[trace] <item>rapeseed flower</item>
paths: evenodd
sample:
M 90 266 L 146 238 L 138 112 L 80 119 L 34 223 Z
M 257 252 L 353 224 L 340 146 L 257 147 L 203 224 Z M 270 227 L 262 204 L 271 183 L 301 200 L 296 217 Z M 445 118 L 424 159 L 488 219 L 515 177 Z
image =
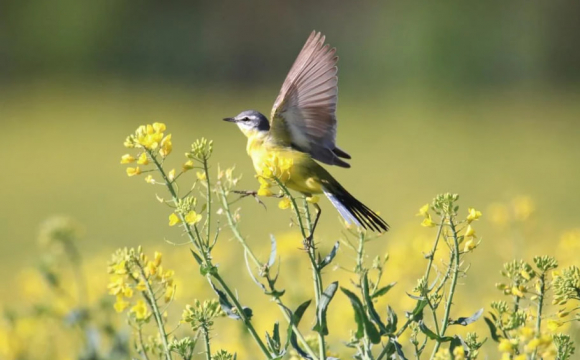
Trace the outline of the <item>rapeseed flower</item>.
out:
M 151 314 L 148 309 L 144 301 L 142 300 L 138 300 L 136 304 L 130 309 L 130 313 L 134 315 L 137 320 L 146 320 Z
M 129 166 L 126 170 L 126 172 L 129 177 L 139 175 L 141 174 L 141 171 L 139 167 L 134 167 L 136 168 L 130 167 Z

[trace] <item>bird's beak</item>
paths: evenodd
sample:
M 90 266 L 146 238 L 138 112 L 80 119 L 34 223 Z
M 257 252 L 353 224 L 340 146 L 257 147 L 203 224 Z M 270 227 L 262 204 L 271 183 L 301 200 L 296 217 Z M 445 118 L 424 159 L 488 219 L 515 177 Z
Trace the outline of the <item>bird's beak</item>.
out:
M 232 122 L 236 122 L 236 119 L 234 118 L 224 118 L 223 121 Z

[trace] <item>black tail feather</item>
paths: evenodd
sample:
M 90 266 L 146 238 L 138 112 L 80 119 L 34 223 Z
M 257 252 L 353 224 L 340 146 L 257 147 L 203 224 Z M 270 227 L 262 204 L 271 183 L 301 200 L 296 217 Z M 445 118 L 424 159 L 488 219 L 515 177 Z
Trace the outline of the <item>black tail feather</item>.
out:
M 380 232 L 384 232 L 389 230 L 389 226 L 382 218 L 353 196 L 337 182 L 333 184 L 325 187 L 325 193 L 329 199 L 345 219 L 347 222 L 354 220 L 359 224 L 356 224 L 364 228 Z

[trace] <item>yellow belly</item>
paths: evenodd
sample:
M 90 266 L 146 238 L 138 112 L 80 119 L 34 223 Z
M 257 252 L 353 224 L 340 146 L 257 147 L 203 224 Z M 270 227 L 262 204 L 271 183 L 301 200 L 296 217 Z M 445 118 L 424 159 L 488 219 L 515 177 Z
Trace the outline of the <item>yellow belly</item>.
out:
M 247 149 L 252 161 L 257 174 L 267 177 L 272 170 L 276 176 L 284 182 L 285 186 L 293 190 L 306 194 L 317 194 L 322 193 L 321 177 L 325 177 L 326 171 L 307 154 L 290 148 L 283 148 L 270 145 L 266 143 L 254 144 L 249 143 Z

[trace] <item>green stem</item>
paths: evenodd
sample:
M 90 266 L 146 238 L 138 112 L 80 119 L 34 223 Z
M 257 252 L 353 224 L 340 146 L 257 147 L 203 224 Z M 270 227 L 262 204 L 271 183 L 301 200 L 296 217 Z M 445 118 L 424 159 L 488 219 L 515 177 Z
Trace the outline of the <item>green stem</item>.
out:
M 535 328 L 536 326 L 536 337 L 539 337 L 541 333 L 541 326 L 543 306 L 545 289 L 545 273 L 542 273 L 539 278 L 540 284 L 540 291 L 538 295 L 538 302 L 537 307 L 538 307 L 536 323 Z M 532 356 L 532 359 L 536 359 L 537 355 L 537 350 L 535 350 Z
M 459 243 L 457 231 L 451 215 L 449 217 L 449 225 L 452 232 L 453 237 L 454 245 L 452 252 L 452 258 L 453 264 L 448 265 L 453 267 L 452 277 L 451 281 L 448 298 L 446 304 L 441 328 L 439 334 L 440 337 L 443 337 L 449 325 L 449 317 L 453 299 L 458 280 L 459 274 L 460 262 Z M 441 342 L 436 342 L 432 353 L 431 358 L 433 358 L 441 346 Z
M 423 294 L 422 294 L 426 299 L 430 308 L 435 328 L 436 333 L 439 333 L 439 327 L 437 315 L 436 310 L 433 305 L 429 299 L 429 288 L 428 290 L 429 282 L 429 277 L 432 266 L 437 248 L 438 244 L 442 231 L 443 226 L 445 221 L 445 217 L 442 217 L 438 229 L 434 243 L 431 251 L 428 257 L 428 263 L 426 271 L 425 270 L 424 280 L 426 288 Z
M 206 360 L 211 360 L 210 337 L 209 339 L 209 329 L 208 329 L 204 326 L 203 325 L 202 330 L 204 337 L 205 348 L 206 356 Z
M 167 334 L 165 330 L 162 315 L 157 304 L 154 292 L 151 286 L 141 265 L 138 264 L 139 271 L 146 288 L 147 296 L 149 300 L 148 302 L 150 306 L 156 322 L 158 327 L 159 334 L 161 338 L 163 344 L 166 360 L 172 360 L 172 356 L 167 339 Z
M 258 268 L 262 268 L 263 266 L 257 258 L 247 243 L 240 231 L 231 212 L 230 204 L 228 203 L 226 194 L 220 186 L 219 194 L 221 195 L 222 205 L 224 209 L 228 223 L 235 237 L 243 247 L 254 263 Z M 294 323 L 292 326 L 294 332 L 301 343 L 305 350 L 314 360 L 318 360 L 316 355 L 296 325 Z M 292 320 L 286 311 L 287 307 L 285 306 L 280 298 L 276 297 L 274 300 L 278 306 L 288 323 L 292 323 Z
M 267 359 L 272 359 L 272 356 L 261 339 L 258 335 L 253 325 L 246 316 L 241 305 L 229 287 L 217 272 L 216 270 L 208 274 L 219 282 L 221 286 L 232 301 L 244 323 L 244 324 Z M 214 268 L 208 255 L 204 249 L 201 239 L 199 239 L 199 243 L 190 228 L 185 221 L 185 217 L 181 214 L 178 214 L 188 237 L 192 243 L 201 253 L 206 267 L 210 268 Z M 171 181 L 168 178 L 160 163 L 150 150 L 147 150 L 150 156 L 165 182 L 166 186 L 172 197 L 174 204 L 178 204 L 179 199 Z
M 210 242 L 211 226 L 211 217 L 212 211 L 211 213 L 212 205 L 211 196 L 210 179 L 208 167 L 207 163 L 207 159 L 204 159 L 202 163 L 203 163 L 204 173 L 205 171 L 206 183 L 207 187 L 206 192 L 207 208 L 206 215 L 207 213 L 206 232 L 206 242 L 207 242 L 206 246 L 209 247 Z
M 269 352 L 267 348 L 260 338 L 250 320 L 246 315 L 241 304 L 240 304 L 235 295 L 217 272 L 211 274 L 212 277 L 219 283 L 235 306 L 238 314 L 249 331 L 252 336 L 268 359 L 272 359 L 272 356 Z

